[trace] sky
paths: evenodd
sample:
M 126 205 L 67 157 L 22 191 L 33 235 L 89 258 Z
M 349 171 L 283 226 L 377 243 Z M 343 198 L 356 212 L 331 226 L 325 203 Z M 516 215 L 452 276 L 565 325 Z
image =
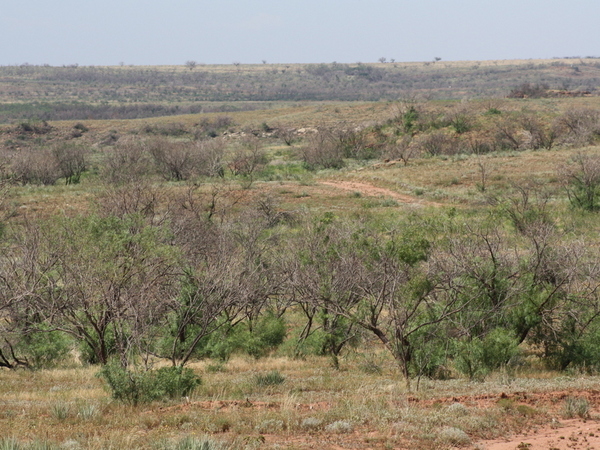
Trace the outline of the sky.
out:
M 0 65 L 41 64 L 56 66 L 76 64 L 83 65 L 176 65 L 191 61 L 208 64 L 227 64 L 286 63 L 375 62 L 382 57 L 400 62 L 433 60 L 436 56 L 446 61 L 520 59 L 579 56 L 600 56 L 600 0 L 271 0 L 3 0 L 0 12 Z

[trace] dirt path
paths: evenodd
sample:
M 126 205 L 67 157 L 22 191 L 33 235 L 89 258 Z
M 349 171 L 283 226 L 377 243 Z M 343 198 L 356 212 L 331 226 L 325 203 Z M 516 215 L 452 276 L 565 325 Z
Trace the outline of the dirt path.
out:
M 589 420 L 573 419 L 571 420 L 557 421 L 549 426 L 540 429 L 533 434 L 514 436 L 508 439 L 501 439 L 497 440 L 480 442 L 475 448 L 486 450 L 559 450 L 576 449 L 583 450 L 600 449 L 600 421 L 596 420 Z
M 381 196 L 391 198 L 400 202 L 408 204 L 414 204 L 426 206 L 443 206 L 442 204 L 425 200 L 417 197 L 401 194 L 391 190 L 377 187 L 367 183 L 346 181 L 321 181 L 320 184 L 329 186 L 346 191 L 358 192 L 363 195 L 372 196 Z

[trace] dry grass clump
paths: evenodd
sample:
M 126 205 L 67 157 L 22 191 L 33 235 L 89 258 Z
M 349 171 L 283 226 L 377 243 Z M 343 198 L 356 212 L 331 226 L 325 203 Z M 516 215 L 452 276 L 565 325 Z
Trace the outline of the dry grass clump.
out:
M 254 428 L 261 433 L 275 433 L 283 431 L 285 428 L 285 424 L 283 420 L 273 419 L 268 419 L 263 421 Z
M 85 421 L 90 421 L 94 419 L 101 414 L 100 408 L 97 404 L 93 403 L 83 403 L 78 406 L 77 415 L 80 418 Z
M 565 399 L 562 411 L 562 416 L 567 419 L 578 417 L 585 419 L 589 417 L 590 413 L 590 406 L 589 401 L 585 398 L 569 396 Z
M 301 429 L 311 430 L 318 429 L 323 424 L 323 420 L 313 417 L 308 417 L 304 419 L 303 419 L 300 425 Z
M 257 374 L 254 379 L 255 384 L 259 386 L 273 386 L 281 384 L 285 382 L 285 377 L 275 370 L 264 374 Z
M 339 420 L 341 421 L 336 421 L 330 424 L 325 427 L 325 431 L 331 433 L 339 433 L 337 434 L 345 433 L 349 433 L 353 431 L 353 426 L 351 422 L 347 421 Z
M 52 405 L 51 410 L 52 415 L 55 419 L 59 421 L 63 421 L 67 419 L 71 414 L 71 406 L 68 402 L 60 401 Z
M 454 427 L 446 427 L 440 432 L 438 437 L 439 441 L 443 443 L 461 447 L 467 445 L 471 443 L 471 438 L 465 432 L 458 428 Z
M 456 417 L 460 417 L 465 416 L 469 414 L 468 408 L 463 405 L 463 404 L 457 402 L 452 404 L 447 407 L 447 412 L 452 415 Z
M 187 436 L 181 439 L 163 443 L 155 447 L 160 450 L 225 450 L 230 448 L 230 446 L 206 436 L 201 438 L 191 436 Z

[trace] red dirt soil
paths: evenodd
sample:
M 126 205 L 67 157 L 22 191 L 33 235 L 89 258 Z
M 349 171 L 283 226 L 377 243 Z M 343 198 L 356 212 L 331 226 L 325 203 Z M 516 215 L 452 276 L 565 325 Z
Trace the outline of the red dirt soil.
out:
M 481 450 L 561 450 L 574 449 L 583 450 L 600 449 L 600 390 L 570 390 L 568 391 L 540 392 L 536 393 L 522 392 L 425 399 L 410 397 L 398 402 L 403 404 L 407 401 L 413 405 L 429 408 L 437 404 L 449 405 L 458 402 L 470 408 L 484 409 L 502 406 L 517 409 L 521 404 L 547 413 L 547 423 L 543 425 L 530 425 L 526 432 L 502 438 L 475 442 L 463 448 Z M 320 433 L 268 434 L 255 436 L 264 444 L 284 446 L 283 448 L 346 449 L 377 449 L 390 448 L 383 434 L 360 426 L 352 432 L 344 435 L 333 435 Z M 247 411 L 270 410 L 279 410 L 284 406 L 280 403 L 244 400 L 238 401 L 195 401 L 167 407 L 161 407 L 150 412 L 158 414 L 173 410 L 186 411 L 196 409 L 229 412 L 242 409 Z M 561 409 L 567 397 L 585 398 L 590 404 L 590 418 L 562 419 Z M 332 406 L 328 401 L 319 403 L 290 405 L 293 409 L 304 412 L 329 410 Z M 410 449 L 415 447 L 407 441 L 392 448 Z
M 600 449 L 600 421 L 594 420 L 570 419 L 572 420 L 555 421 L 551 425 L 541 428 L 530 434 L 513 436 L 507 439 L 502 439 L 481 442 L 474 448 L 489 450 L 513 450 L 517 449 L 522 450 L 526 449 L 533 450 L 557 450 L 578 449 L 582 450 L 593 449 Z

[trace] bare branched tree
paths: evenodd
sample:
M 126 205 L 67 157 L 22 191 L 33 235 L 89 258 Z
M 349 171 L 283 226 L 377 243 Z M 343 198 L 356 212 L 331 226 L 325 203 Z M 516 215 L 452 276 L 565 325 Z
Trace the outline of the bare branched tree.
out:
M 84 147 L 80 145 L 59 144 L 54 146 L 52 150 L 57 165 L 60 172 L 60 176 L 65 179 L 65 184 L 75 184 L 79 182 L 82 174 L 87 170 L 88 162 L 87 164 L 88 150 Z
M 131 140 L 120 140 L 116 146 L 107 152 L 103 161 L 101 172 L 104 180 L 113 184 L 126 184 L 133 181 L 139 180 L 149 174 L 151 165 L 150 158 L 143 145 L 137 141 Z
M 357 263 L 355 254 L 348 248 L 347 243 L 353 230 L 340 224 L 328 224 L 321 222 L 306 225 L 301 241 L 297 242 L 290 252 L 295 256 L 287 259 L 288 288 L 291 292 L 295 303 L 303 311 L 306 318 L 306 324 L 299 337 L 299 346 L 315 332 L 319 332 L 324 336 L 320 353 L 331 356 L 335 368 L 339 368 L 339 356 L 344 347 L 357 336 L 355 323 L 337 311 L 346 307 L 351 308 L 359 301 L 357 284 L 361 265 Z
M 233 153 L 231 161 L 229 163 L 229 169 L 234 176 L 239 176 L 244 180 L 243 187 L 248 189 L 252 184 L 257 172 L 263 168 L 267 161 L 267 157 L 261 141 L 257 138 L 253 136 L 248 136 L 243 139 L 238 148 Z
M 557 119 L 557 126 L 561 127 L 565 130 L 564 140 L 568 143 L 577 146 L 583 146 L 591 144 L 597 139 L 600 134 L 600 113 L 596 110 L 579 108 L 579 109 L 574 108 L 567 111 Z
M 420 148 L 413 142 L 413 138 L 409 135 L 406 135 L 396 141 L 388 144 L 384 153 L 384 158 L 391 160 L 400 160 L 406 166 L 408 165 L 409 161 L 420 154 Z
M 147 343 L 154 327 L 162 325 L 177 278 L 176 252 L 162 242 L 165 238 L 159 228 L 136 224 L 136 217 L 123 219 L 89 217 L 59 220 L 54 223 L 45 224 L 41 243 L 22 250 L 31 256 L 31 280 L 42 279 L 44 284 L 28 305 L 35 314 L 54 329 L 69 334 L 85 343 L 91 355 L 91 360 L 104 364 L 112 353 L 118 355 L 123 365 L 127 365 L 132 355 L 138 354 Z M 51 261 L 52 271 L 45 269 Z M 29 291 L 34 292 L 35 283 Z

